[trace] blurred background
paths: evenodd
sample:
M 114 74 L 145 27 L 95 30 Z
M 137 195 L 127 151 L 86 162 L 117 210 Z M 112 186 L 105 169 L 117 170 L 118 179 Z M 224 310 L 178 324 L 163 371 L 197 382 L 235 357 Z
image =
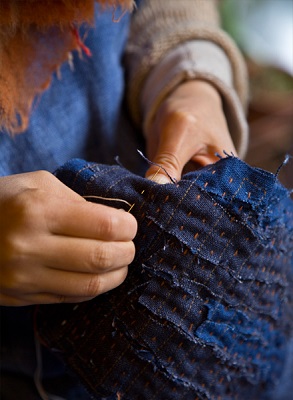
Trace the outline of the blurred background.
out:
M 293 155 L 293 0 L 221 0 L 222 27 L 234 38 L 246 59 L 247 63 L 250 81 L 250 101 L 248 113 L 248 118 L 250 129 L 250 143 L 246 160 L 249 164 L 275 173 L 284 160 L 287 153 Z M 293 190 L 293 159 L 281 169 L 279 177 L 282 183 Z

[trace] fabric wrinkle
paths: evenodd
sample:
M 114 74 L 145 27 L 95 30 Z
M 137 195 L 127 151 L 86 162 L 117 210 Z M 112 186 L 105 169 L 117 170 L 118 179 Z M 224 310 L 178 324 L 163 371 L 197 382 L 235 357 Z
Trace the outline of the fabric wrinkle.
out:
M 57 171 L 56 176 L 81 195 L 94 194 L 104 197 L 121 198 L 134 205 L 131 211 L 138 220 L 138 233 L 135 239 L 136 255 L 126 280 L 121 286 L 88 302 L 76 305 L 41 306 L 37 314 L 39 334 L 50 347 L 58 348 L 65 362 L 81 378 L 96 400 L 119 393 L 122 399 L 179 399 L 214 399 L 220 397 L 227 399 L 268 399 L 283 374 L 287 351 L 292 333 L 292 216 L 293 206 L 287 190 L 278 183 L 276 176 L 250 167 L 238 158 L 227 156 L 214 164 L 185 175 L 177 184 L 160 185 L 135 175 L 118 165 L 110 166 L 86 162 L 79 159 L 72 160 Z

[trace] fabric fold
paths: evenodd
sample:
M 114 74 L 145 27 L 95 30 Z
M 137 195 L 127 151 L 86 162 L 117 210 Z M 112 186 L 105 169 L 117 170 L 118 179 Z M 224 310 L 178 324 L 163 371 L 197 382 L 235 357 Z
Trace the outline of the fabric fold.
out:
M 138 232 L 135 240 L 136 256 L 129 268 L 129 275 L 121 286 L 88 302 L 77 304 L 39 306 L 36 313 L 36 326 L 39 337 L 51 350 L 56 352 L 79 377 L 95 399 L 120 397 L 124 400 L 160 398 L 171 400 L 182 398 L 189 400 L 222 398 L 229 399 L 268 399 L 284 373 L 288 350 L 292 336 L 292 308 L 293 204 L 288 191 L 279 183 L 275 175 L 249 166 L 237 158 L 230 156 L 200 170 L 188 173 L 176 184 L 159 185 L 136 175 L 117 165 L 107 166 L 76 159 L 66 164 L 56 172 L 56 176 L 67 185 L 81 195 L 105 197 L 101 202 L 108 205 L 107 198 L 119 198 L 131 203 L 131 212 L 138 220 Z M 111 206 L 121 207 L 122 202 L 111 202 Z

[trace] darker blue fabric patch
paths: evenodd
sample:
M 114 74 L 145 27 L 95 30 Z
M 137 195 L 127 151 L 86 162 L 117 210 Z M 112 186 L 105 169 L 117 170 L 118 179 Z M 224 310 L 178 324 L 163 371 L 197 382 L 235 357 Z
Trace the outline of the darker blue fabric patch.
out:
M 95 399 L 121 399 L 125 400 L 144 399 L 184 400 L 207 399 L 269 399 L 284 372 L 287 351 L 292 334 L 293 204 L 288 191 L 280 185 L 275 175 L 249 166 L 235 157 L 226 157 L 214 164 L 188 174 L 177 184 L 160 185 L 133 174 L 120 166 L 107 166 L 76 159 L 67 163 L 55 173 L 58 178 L 81 195 L 123 199 L 133 205 L 131 212 L 138 220 L 138 232 L 135 239 L 136 257 L 130 266 L 127 280 L 119 287 L 86 303 L 39 306 L 36 315 L 36 325 L 41 339 L 65 361 L 80 378 Z M 122 207 L 121 203 L 91 199 L 107 205 Z

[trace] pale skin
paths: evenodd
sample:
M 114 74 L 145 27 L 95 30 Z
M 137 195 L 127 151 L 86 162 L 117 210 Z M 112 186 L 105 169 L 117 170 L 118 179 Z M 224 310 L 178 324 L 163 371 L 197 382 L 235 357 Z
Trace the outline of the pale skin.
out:
M 136 251 L 133 242 L 137 229 L 136 219 L 129 213 L 87 201 L 67 187 L 51 174 L 44 171 L 0 177 L 0 304 L 6 306 L 21 306 L 34 304 L 82 302 L 119 286 L 127 276 L 128 265 L 132 262 Z M 183 170 L 206 165 L 217 160 L 215 152 L 222 153 L 223 149 L 236 155 L 224 115 L 220 96 L 215 88 L 205 81 L 190 81 L 179 86 L 162 104 L 152 125 L 146 134 L 148 157 L 165 168 L 174 179 L 180 180 Z M 160 183 L 170 183 L 169 177 L 160 172 L 153 178 L 159 168 L 153 165 L 147 172 L 146 176 Z

